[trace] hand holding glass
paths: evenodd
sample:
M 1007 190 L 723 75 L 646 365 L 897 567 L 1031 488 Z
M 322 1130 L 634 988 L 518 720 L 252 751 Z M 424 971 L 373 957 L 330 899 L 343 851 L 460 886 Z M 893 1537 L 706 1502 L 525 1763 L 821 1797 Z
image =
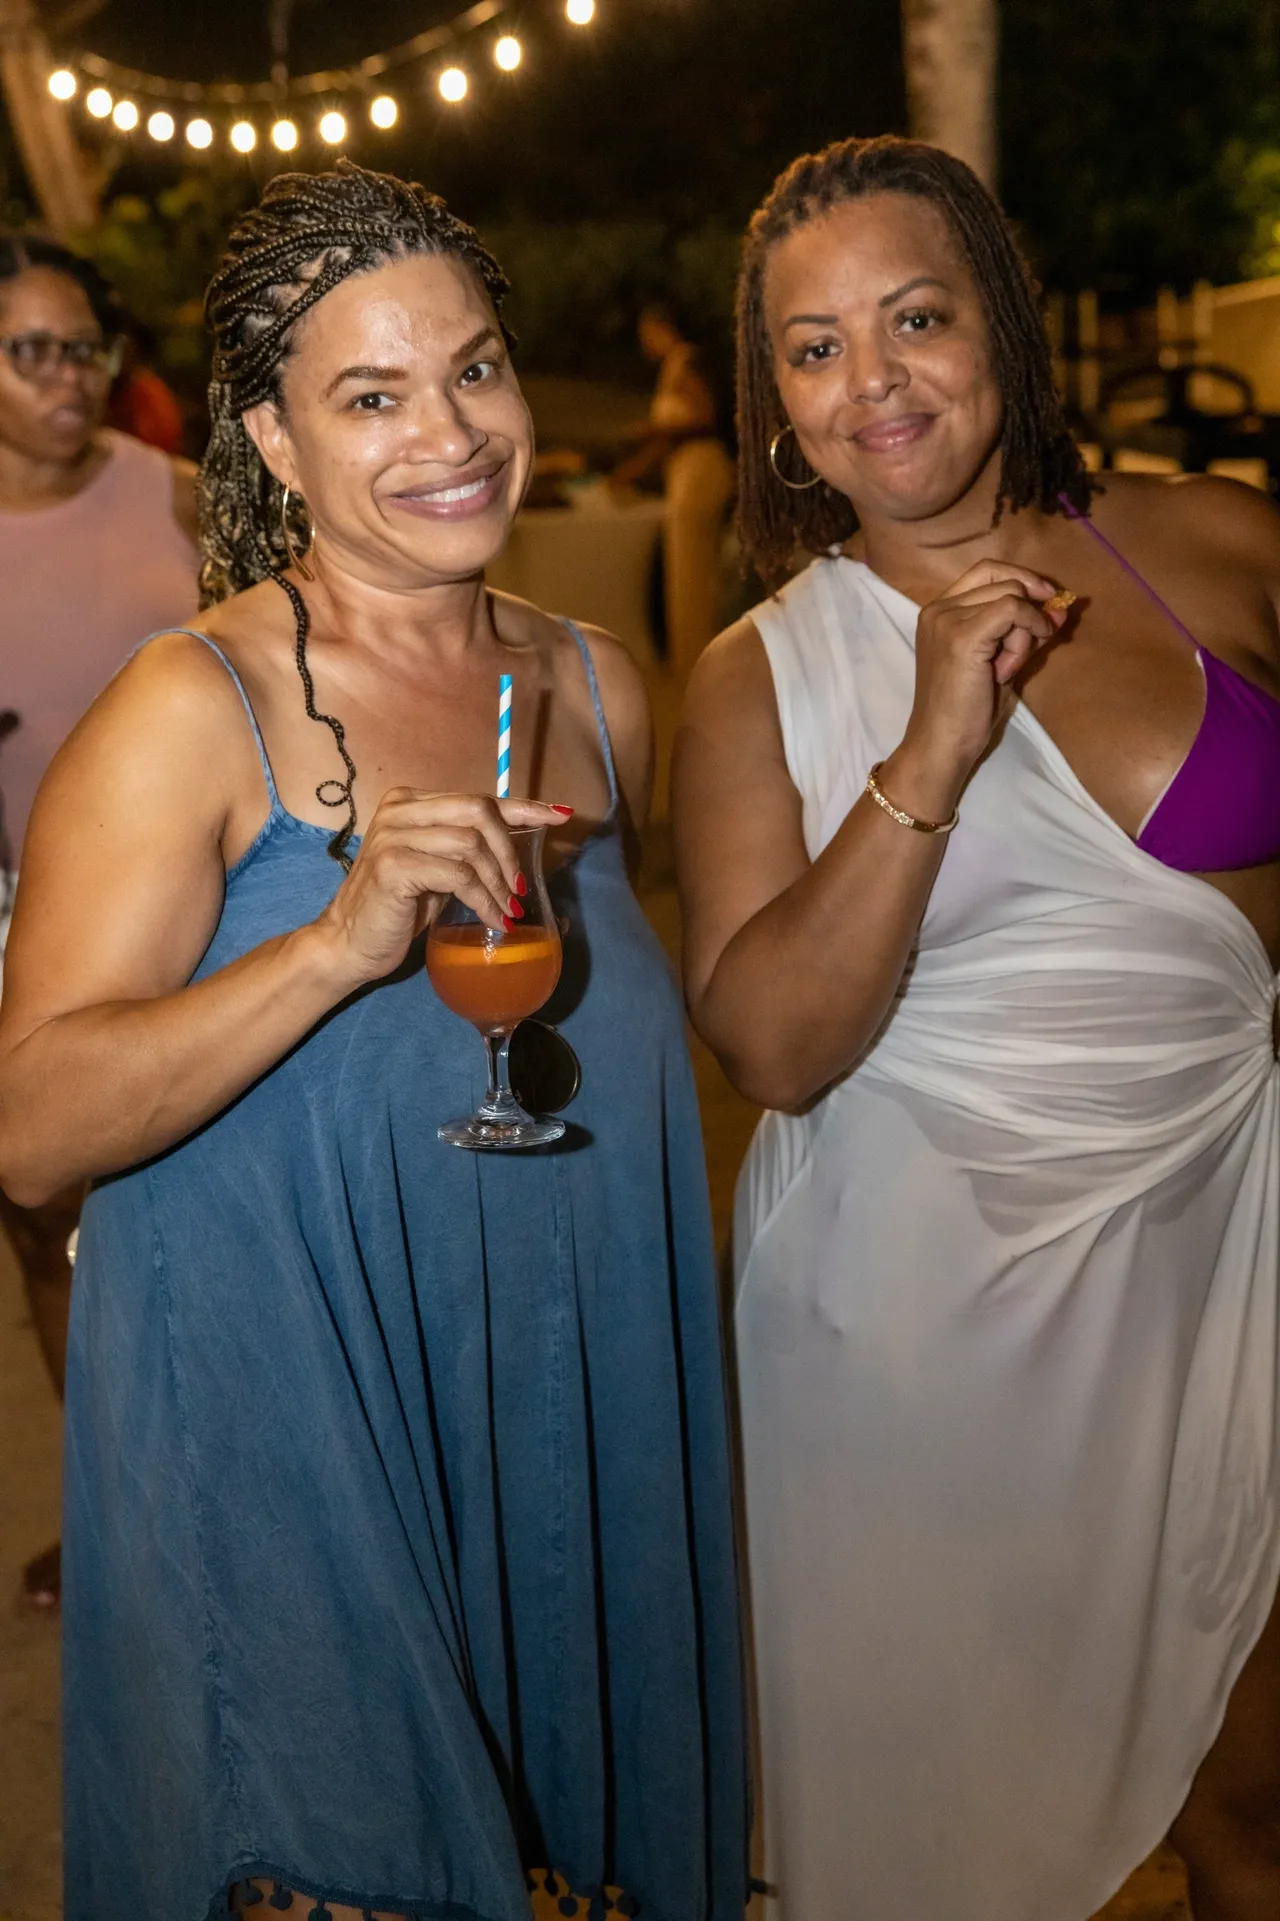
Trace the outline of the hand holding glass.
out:
M 508 1050 L 515 1025 L 537 1012 L 553 993 L 561 971 L 561 941 L 545 883 L 542 863 L 545 828 L 513 828 L 510 835 L 529 889 L 521 902 L 525 916 L 503 931 L 491 929 L 457 897 L 450 897 L 428 933 L 427 970 L 436 992 L 447 1008 L 477 1026 L 488 1049 L 489 1087 L 475 1115 L 439 1127 L 439 1138 L 452 1145 L 474 1149 L 528 1148 L 559 1139 L 566 1132 L 563 1121 L 530 1117 L 513 1097 L 508 1076 Z

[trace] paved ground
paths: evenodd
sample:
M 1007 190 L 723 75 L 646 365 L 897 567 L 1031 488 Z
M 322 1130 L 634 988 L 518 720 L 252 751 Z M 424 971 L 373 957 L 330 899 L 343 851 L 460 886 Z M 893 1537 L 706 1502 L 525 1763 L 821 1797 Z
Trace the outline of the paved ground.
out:
M 48 1621 L 20 1615 L 11 1604 L 22 1563 L 56 1536 L 59 1419 L 26 1318 L 20 1285 L 7 1247 L 0 1238 L 0 1921 L 59 1921 L 59 1838 L 57 1807 L 57 1629 Z M 694 1047 L 717 1229 L 722 1243 L 728 1236 L 734 1175 L 754 1122 L 754 1112 L 730 1089 L 704 1048 Z M 1167 1854 L 1150 1863 L 1105 1911 L 1106 1921 L 1189 1921 L 1178 1866 Z M 659 828 L 649 838 L 643 892 L 647 908 L 661 937 L 673 953 L 679 938 L 668 836 Z M 658 687 L 663 736 L 669 734 L 670 695 Z

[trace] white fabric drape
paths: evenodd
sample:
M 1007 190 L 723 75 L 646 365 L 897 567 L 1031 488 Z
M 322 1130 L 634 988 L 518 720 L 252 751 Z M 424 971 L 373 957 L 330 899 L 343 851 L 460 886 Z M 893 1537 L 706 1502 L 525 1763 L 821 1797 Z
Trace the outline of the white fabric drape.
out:
M 1280 1570 L 1277 1482 L 1280 1085 L 1271 1036 L 1276 977 L 1254 929 L 1221 894 L 1140 852 L 1088 795 L 1036 720 L 1020 706 L 969 785 L 898 1004 L 860 1066 L 804 1117 L 765 1116 L 738 1187 L 737 1317 L 768 1877 L 773 1921 L 1086 1921 L 1168 1829 L 1220 1724 L 1230 1687 L 1267 1618 Z M 870 765 L 898 743 L 912 702 L 916 606 L 857 562 L 819 560 L 753 616 L 766 646 L 811 857 L 825 846 L 861 792 Z

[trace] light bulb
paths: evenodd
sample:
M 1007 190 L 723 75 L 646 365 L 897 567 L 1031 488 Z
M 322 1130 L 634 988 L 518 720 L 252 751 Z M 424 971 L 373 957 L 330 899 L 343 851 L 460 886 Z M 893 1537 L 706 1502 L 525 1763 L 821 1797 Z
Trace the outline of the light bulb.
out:
M 292 152 L 298 144 L 298 131 L 296 125 L 288 119 L 280 119 L 274 123 L 271 129 L 271 140 L 280 152 Z
M 166 142 L 173 138 L 175 131 L 175 122 L 171 114 L 162 110 L 151 114 L 147 122 L 147 131 L 152 138 L 159 142 Z
M 186 129 L 186 139 L 193 148 L 204 150 L 211 146 L 214 137 L 212 126 L 208 120 L 198 117 L 188 123 Z
M 343 114 L 337 111 L 329 111 L 324 114 L 319 123 L 319 132 L 322 139 L 329 145 L 340 145 L 345 141 L 347 133 L 347 123 Z
M 250 122 L 242 120 L 234 123 L 230 131 L 230 140 L 234 149 L 241 154 L 248 154 L 256 147 L 257 135 L 254 125 Z
M 591 22 L 595 13 L 595 0 L 566 0 L 565 12 L 568 19 L 573 25 L 584 26 Z
M 86 98 L 86 107 L 90 114 L 99 119 L 105 119 L 111 114 L 113 106 L 112 96 L 107 89 L 100 87 L 91 90 Z
M 522 59 L 522 47 L 518 39 L 509 35 L 499 39 L 494 48 L 494 57 L 497 64 L 502 70 L 510 72 L 519 67 Z
M 77 91 L 77 80 L 75 74 L 66 69 L 59 69 L 50 74 L 47 82 L 49 91 L 54 98 L 63 101 L 71 99 Z
M 468 90 L 468 81 L 466 73 L 460 67 L 449 67 L 440 74 L 438 81 L 438 90 L 445 100 L 452 103 L 460 102 L 466 95 Z
M 122 100 L 116 104 L 111 117 L 114 125 L 122 132 L 131 132 L 137 128 L 140 118 L 139 111 L 135 103 L 130 100 Z
M 398 118 L 398 106 L 394 98 L 388 95 L 382 95 L 375 98 L 370 105 L 369 113 L 372 124 L 381 130 L 388 130 L 394 126 Z

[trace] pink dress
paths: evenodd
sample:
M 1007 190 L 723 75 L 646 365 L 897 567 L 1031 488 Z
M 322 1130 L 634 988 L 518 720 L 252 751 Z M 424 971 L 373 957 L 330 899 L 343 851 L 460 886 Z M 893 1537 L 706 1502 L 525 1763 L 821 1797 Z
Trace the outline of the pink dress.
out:
M 0 787 L 5 845 L 0 848 L 0 865 L 16 869 L 35 792 L 56 750 L 137 643 L 153 631 L 188 620 L 197 604 L 197 554 L 174 519 L 172 466 L 167 456 L 127 436 L 107 429 L 112 456 L 94 480 L 78 494 L 55 505 L 26 512 L 0 511 L 0 710 L 16 711 L 21 724 L 0 743 Z

